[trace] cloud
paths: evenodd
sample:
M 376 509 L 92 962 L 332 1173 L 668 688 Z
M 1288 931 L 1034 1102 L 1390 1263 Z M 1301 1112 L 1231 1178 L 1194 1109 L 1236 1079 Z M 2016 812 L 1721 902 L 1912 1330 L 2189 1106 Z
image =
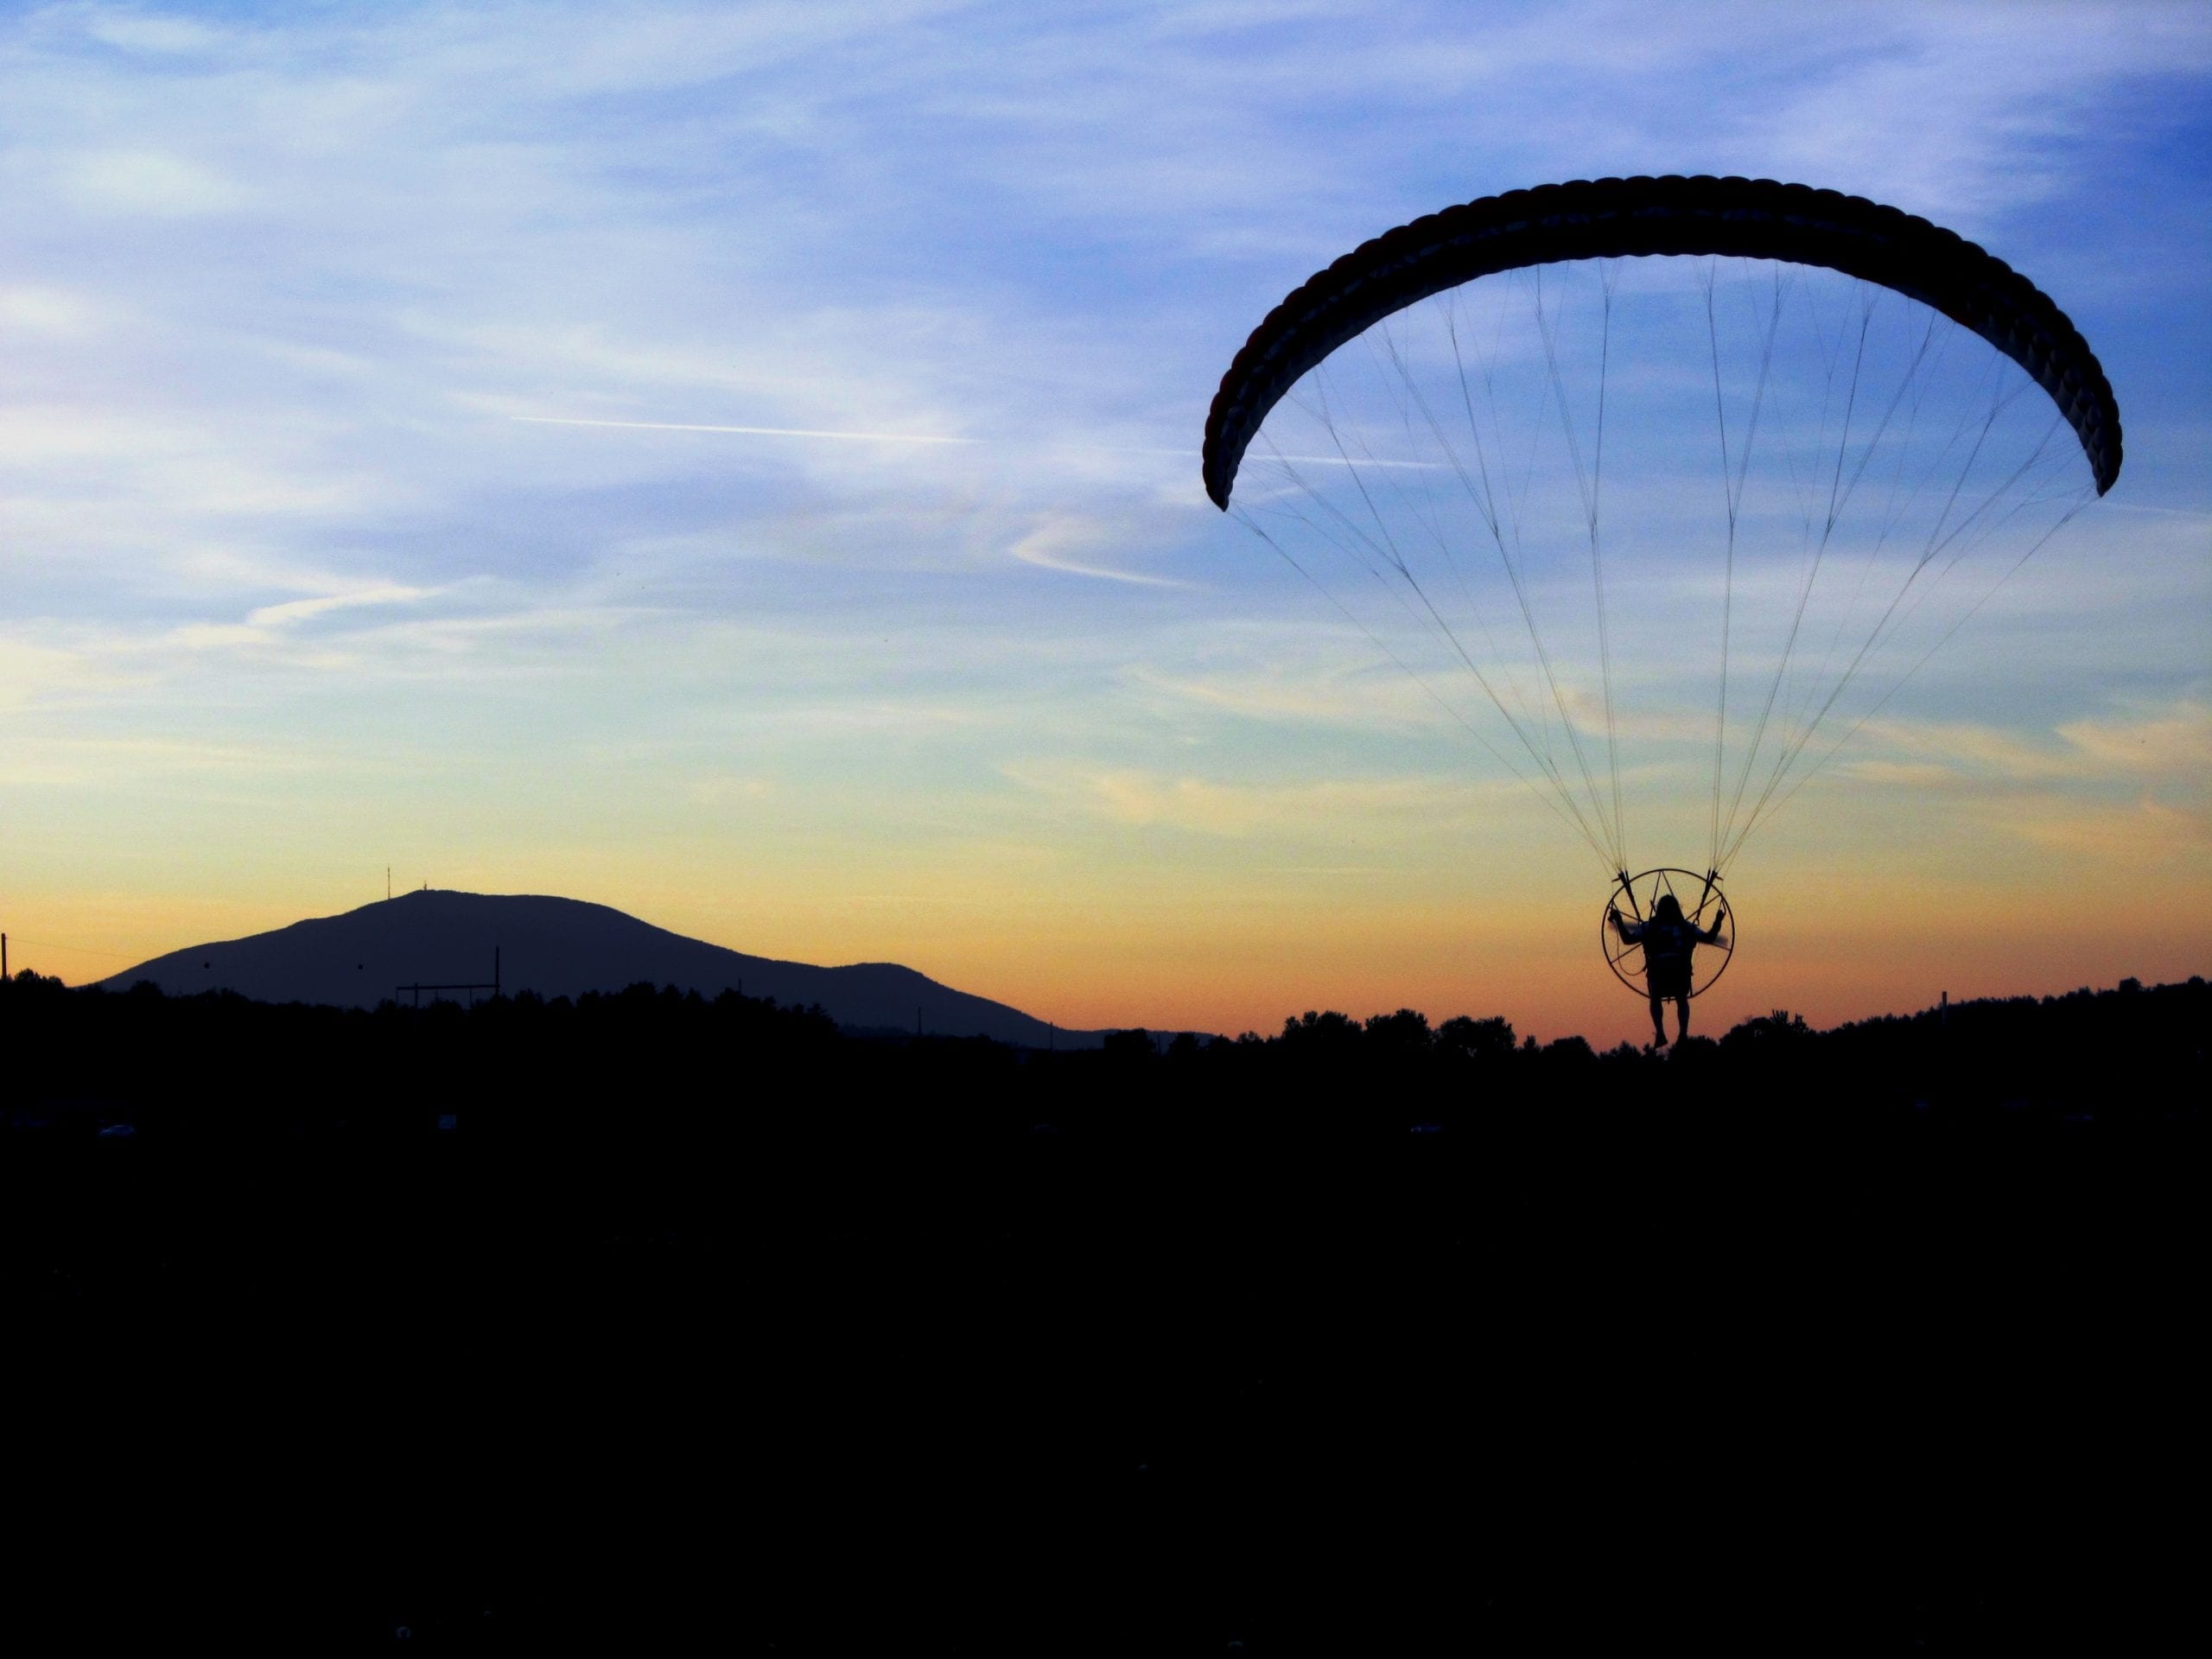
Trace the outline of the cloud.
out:
M 32 286 L 0 287 L 0 330 L 70 339 L 84 335 L 94 327 L 99 315 L 99 307 L 82 294 L 59 288 Z
M 2212 785 L 2212 706 L 2184 702 L 2169 710 L 2131 720 L 2082 720 L 2059 726 L 2058 734 L 2071 747 L 2084 767 L 2095 774 L 2191 777 Z
M 302 774 L 321 768 L 325 758 L 274 747 L 264 743 L 239 744 L 143 737 L 124 738 L 75 736 L 66 738 L 33 738 L 14 744 L 0 760 L 0 779 L 13 786 L 124 789 L 140 777 L 196 779 L 213 774 Z
M 257 630 L 269 629 L 318 618 L 340 610 L 407 603 L 430 597 L 441 590 L 414 587 L 391 585 L 290 601 L 257 608 L 247 618 L 247 626 Z
M 0 709 L 19 709 L 78 687 L 86 675 L 86 664 L 81 652 L 32 643 L 18 635 L 0 642 Z
M 1229 839 L 1256 838 L 1340 840 L 1408 833 L 1415 823 L 1454 818 L 1502 794 L 1510 798 L 1520 785 L 1499 786 L 1425 777 L 1248 785 L 1132 769 L 1017 763 L 1003 769 L 1011 779 L 1095 817 L 1132 827 L 1177 830 Z
M 419 603 L 449 590 L 386 584 L 283 601 L 254 608 L 241 623 L 194 623 L 174 628 L 152 639 L 123 645 L 118 654 L 140 654 L 176 648 L 190 652 L 274 646 L 295 635 L 302 626 L 342 612 Z M 307 664 L 336 660 L 320 655 L 299 660 Z
M 1930 762 L 1904 762 L 1867 760 L 1851 762 L 1838 767 L 1839 772 L 1864 783 L 1922 792 L 1957 791 L 1967 786 L 1967 780 L 1950 766 Z
M 1127 683 L 1142 691 L 1254 720 L 1370 730 L 1434 727 L 1448 718 L 1411 677 L 1395 670 L 1377 673 L 1372 655 L 1353 663 L 1287 658 L 1282 665 L 1179 672 L 1139 664 L 1122 671 Z
M 64 190 L 79 203 L 100 212 L 159 219 L 184 219 L 234 213 L 252 202 L 252 192 L 216 169 L 178 155 L 143 149 L 111 149 L 75 156 L 63 164 Z
M 1869 756 L 1837 768 L 1850 781 L 1909 797 L 1941 797 L 1954 804 L 1951 809 L 1988 830 L 2044 849 L 2137 864 L 2201 854 L 2212 842 L 2212 706 L 2184 700 L 2111 717 L 2071 721 L 2041 736 L 1972 723 L 1885 722 L 1867 734 L 1901 759 Z
M 691 799 L 711 809 L 741 806 L 766 799 L 776 794 L 779 787 L 775 780 L 763 777 L 720 774 L 691 778 L 686 780 L 685 788 Z
M 1891 721 L 1868 722 L 1866 739 L 1920 759 L 1905 764 L 1868 760 L 1853 762 L 1847 770 L 1868 780 L 1888 781 L 1944 776 L 2014 784 L 2071 781 L 2088 783 L 2148 778 L 2212 786 L 2212 706 L 2185 699 L 2167 706 L 2117 718 L 2078 720 L 2062 724 L 2053 734 L 2057 742 L 1983 724 Z
M 936 445 L 978 443 L 981 439 L 943 435 L 905 433 L 882 433 L 772 427 L 590 419 L 518 415 L 509 418 L 525 423 L 632 429 L 728 434 L 874 443 Z
M 2058 801 L 2039 803 L 2011 821 L 2009 826 L 2029 841 L 2063 851 L 2108 860 L 2137 861 L 2190 855 L 2199 860 L 2212 846 L 2212 810 L 2174 807 L 2145 796 L 2126 806 L 2103 807 Z
M 225 36 L 211 28 L 183 18 L 156 16 L 103 7 L 86 10 L 81 19 L 86 34 L 94 40 L 124 49 L 162 55 L 181 55 L 202 52 L 221 42 Z

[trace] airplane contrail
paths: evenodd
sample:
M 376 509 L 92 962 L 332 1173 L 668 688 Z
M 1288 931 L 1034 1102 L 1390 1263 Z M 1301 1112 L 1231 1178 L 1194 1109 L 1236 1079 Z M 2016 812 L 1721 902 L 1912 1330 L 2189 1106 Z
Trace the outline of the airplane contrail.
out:
M 1059 558 L 1018 544 L 1009 551 L 1015 559 L 1037 567 L 1083 576 L 1140 585 L 1191 589 L 1195 584 L 1176 579 L 1089 564 Z
M 2113 502 L 2101 505 L 2099 511 L 2103 512 L 2113 511 L 2159 515 L 2202 520 L 2212 518 L 2212 513 L 2201 509 L 2179 508 L 2146 504 L 2126 502 Z

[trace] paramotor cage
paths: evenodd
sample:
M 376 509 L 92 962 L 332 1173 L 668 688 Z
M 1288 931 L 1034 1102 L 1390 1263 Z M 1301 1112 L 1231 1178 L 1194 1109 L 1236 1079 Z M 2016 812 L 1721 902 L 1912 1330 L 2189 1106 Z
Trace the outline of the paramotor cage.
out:
M 1715 941 L 1696 944 L 1692 957 L 1689 995 L 1695 998 L 1718 981 L 1731 962 L 1738 935 L 1735 913 L 1722 894 L 1717 877 L 1675 868 L 1659 868 L 1633 876 L 1619 875 L 1599 922 L 1600 942 L 1609 967 L 1623 985 L 1641 997 L 1649 992 L 1643 944 L 1625 938 L 1614 922 L 1615 914 L 1631 923 L 1648 923 L 1662 894 L 1675 896 L 1689 926 L 1700 931 L 1718 925 L 1720 933 Z

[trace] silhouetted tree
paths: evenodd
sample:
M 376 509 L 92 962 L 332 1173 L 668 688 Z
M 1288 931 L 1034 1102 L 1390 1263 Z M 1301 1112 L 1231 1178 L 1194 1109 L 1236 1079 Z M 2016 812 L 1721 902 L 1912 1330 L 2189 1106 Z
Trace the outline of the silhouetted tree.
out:
M 1103 1037 L 1103 1048 L 1107 1056 L 1118 1062 L 1148 1061 L 1157 1057 L 1157 1049 L 1151 1033 L 1143 1027 L 1106 1032 Z
M 1478 1019 L 1462 1014 L 1447 1019 L 1436 1031 L 1437 1044 L 1440 1050 L 1479 1060 L 1494 1060 L 1512 1055 L 1516 1038 L 1512 1025 L 1503 1018 L 1494 1016 Z
M 1813 1035 L 1803 1016 L 1779 1008 L 1764 1016 L 1755 1016 L 1740 1022 L 1721 1039 L 1723 1050 L 1767 1052 L 1783 1044 L 1796 1045 Z
M 1577 1034 L 1563 1036 L 1545 1046 L 1542 1055 L 1547 1063 L 1554 1067 L 1570 1066 L 1578 1068 L 1588 1065 L 1596 1059 L 1595 1052 L 1587 1039 Z
M 1382 1064 L 1405 1063 L 1428 1057 L 1433 1046 L 1433 1035 L 1426 1015 L 1409 1008 L 1402 1008 L 1392 1014 L 1370 1015 L 1363 1026 L 1370 1056 Z
M 1362 1028 L 1358 1023 L 1341 1012 L 1309 1010 L 1298 1018 L 1287 1018 L 1280 1040 L 1286 1052 L 1308 1058 L 1334 1060 L 1347 1058 L 1357 1051 Z

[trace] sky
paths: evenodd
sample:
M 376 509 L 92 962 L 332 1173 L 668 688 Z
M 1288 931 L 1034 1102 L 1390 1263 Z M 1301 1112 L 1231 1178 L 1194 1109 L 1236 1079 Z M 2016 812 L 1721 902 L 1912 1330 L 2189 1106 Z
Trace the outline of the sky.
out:
M 1205 499 L 1197 458 L 1207 405 L 1236 346 L 1286 292 L 1358 242 L 1427 211 L 1522 185 L 1624 173 L 1725 172 L 1822 184 L 1924 214 L 1998 252 L 2055 297 L 2100 353 L 2126 423 L 2123 476 L 1776 817 L 1728 872 L 1744 948 L 1697 1014 L 1708 1032 L 1779 1007 L 1825 1024 L 1954 999 L 2188 977 L 2212 952 L 2212 11 L 2189 4 L 967 4 L 5 5 L 0 29 L 0 918 L 15 964 L 86 982 L 162 951 L 354 908 L 395 886 L 570 895 L 749 953 L 822 963 L 891 960 L 1066 1026 L 1269 1031 L 1306 1007 L 1505 1015 L 1522 1033 L 1618 1041 L 1647 1024 L 1597 950 L 1605 874 L 1534 793 L 1397 683 L 1366 639 Z M 1638 575 L 1656 593 L 1694 578 L 1661 547 Z

